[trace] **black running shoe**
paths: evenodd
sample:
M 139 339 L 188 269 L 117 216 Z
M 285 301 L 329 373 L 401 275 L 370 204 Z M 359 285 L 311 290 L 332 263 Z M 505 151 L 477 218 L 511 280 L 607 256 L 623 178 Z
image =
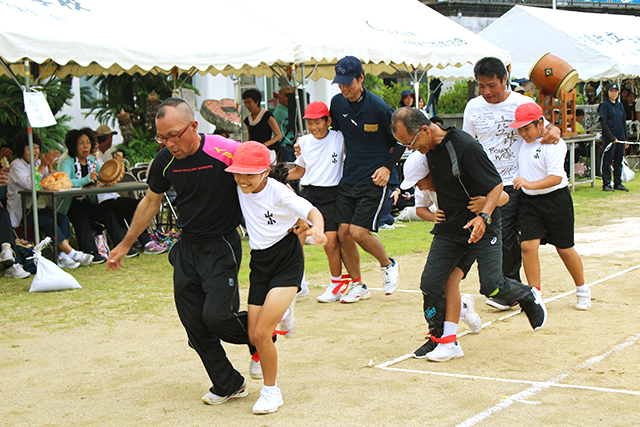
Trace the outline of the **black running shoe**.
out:
M 532 327 L 535 330 L 542 328 L 545 323 L 547 316 L 547 311 L 540 291 L 532 287 L 530 292 L 533 294 L 533 298 L 520 301 L 520 305 L 527 316 Z
M 103 263 L 107 261 L 107 259 L 98 253 L 92 253 L 93 257 L 92 264 L 99 264 Z
M 419 348 L 413 352 L 413 357 L 416 358 L 420 359 L 425 358 L 427 354 L 435 349 L 437 345 L 437 343 L 429 338 L 428 338 L 426 342 Z
M 514 300 L 515 301 L 502 300 L 494 298 L 491 298 L 486 300 L 486 304 L 500 311 L 510 310 L 511 308 L 515 306 L 518 302 Z
M 140 254 L 139 252 L 133 249 L 129 249 L 131 250 L 125 255 L 125 257 L 130 258 L 139 256 Z
M 624 186 L 625 185 L 619 184 L 614 187 L 615 190 L 626 192 L 629 192 L 629 189 Z

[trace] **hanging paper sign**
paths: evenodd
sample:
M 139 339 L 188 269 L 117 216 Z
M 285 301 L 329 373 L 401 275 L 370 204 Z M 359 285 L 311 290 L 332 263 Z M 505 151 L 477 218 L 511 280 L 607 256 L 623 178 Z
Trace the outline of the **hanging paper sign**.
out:
M 43 93 L 39 92 L 23 92 L 24 98 L 25 110 L 31 127 L 36 128 L 51 126 L 56 124 L 56 121 L 54 117 Z

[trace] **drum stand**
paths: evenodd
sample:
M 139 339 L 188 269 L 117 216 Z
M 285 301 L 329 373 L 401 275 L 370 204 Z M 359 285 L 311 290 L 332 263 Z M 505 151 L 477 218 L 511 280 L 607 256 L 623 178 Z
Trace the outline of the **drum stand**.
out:
M 560 99 L 556 99 L 551 95 L 546 94 L 541 91 L 539 93 L 539 104 L 543 111 L 543 114 L 549 122 L 553 123 L 553 109 L 560 109 L 561 124 L 557 125 L 561 130 L 561 137 L 577 136 L 575 120 L 576 114 L 576 102 L 577 98 L 575 89 L 568 92 L 562 88 L 560 91 Z M 555 102 L 560 100 L 560 105 Z

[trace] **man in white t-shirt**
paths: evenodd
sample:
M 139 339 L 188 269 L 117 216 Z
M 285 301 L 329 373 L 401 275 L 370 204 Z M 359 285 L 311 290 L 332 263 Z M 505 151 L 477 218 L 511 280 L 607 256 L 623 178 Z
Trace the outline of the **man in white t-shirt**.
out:
M 518 214 L 522 191 L 513 189 L 513 179 L 518 176 L 518 152 L 523 141 L 515 129 L 511 129 L 508 125 L 515 121 L 515 111 L 519 105 L 534 101 L 529 97 L 507 90 L 507 71 L 501 60 L 491 57 L 485 57 L 478 61 L 473 69 L 481 95 L 470 100 L 465 108 L 463 129 L 478 140 L 498 171 L 503 181 L 504 189 L 509 195 L 510 201 L 499 209 L 502 215 L 503 269 L 505 277 L 520 281 L 520 269 L 522 262 L 519 240 Z M 545 126 L 549 131 L 542 143 L 558 143 L 560 130 L 545 120 Z M 515 301 L 506 301 L 495 299 L 488 299 L 487 304 L 499 310 L 506 310 L 515 305 Z

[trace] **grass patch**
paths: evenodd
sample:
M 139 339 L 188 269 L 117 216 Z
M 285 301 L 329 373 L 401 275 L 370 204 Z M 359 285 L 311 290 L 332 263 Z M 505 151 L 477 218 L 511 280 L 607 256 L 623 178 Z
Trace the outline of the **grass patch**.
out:
M 147 255 L 125 260 L 125 268 L 117 272 L 105 272 L 105 264 L 79 268 L 69 271 L 84 288 L 78 290 L 46 293 L 29 293 L 30 279 L 0 279 L 0 324 L 4 327 L 10 323 L 20 323 L 35 327 L 60 329 L 95 323 L 108 324 L 124 318 L 135 319 L 155 318 L 174 310 L 173 301 L 172 268 L 164 255 Z M 614 218 L 629 216 L 638 212 L 640 185 L 640 179 L 625 184 L 631 191 L 627 193 L 620 192 L 608 193 L 602 191 L 600 180 L 593 189 L 587 184 L 577 186 L 573 196 L 576 220 L 576 226 L 598 226 Z M 403 224 L 394 230 L 382 231 L 378 234 L 388 253 L 393 256 L 416 254 L 428 251 L 432 238 L 431 231 L 433 224 L 425 222 L 412 222 Z M 328 264 L 322 246 L 305 245 L 307 276 L 325 279 L 328 274 Z M 249 255 L 248 238 L 242 240 L 243 260 L 239 276 L 241 289 L 249 289 Z M 372 257 L 361 250 L 363 269 L 369 268 L 364 264 L 372 264 Z

